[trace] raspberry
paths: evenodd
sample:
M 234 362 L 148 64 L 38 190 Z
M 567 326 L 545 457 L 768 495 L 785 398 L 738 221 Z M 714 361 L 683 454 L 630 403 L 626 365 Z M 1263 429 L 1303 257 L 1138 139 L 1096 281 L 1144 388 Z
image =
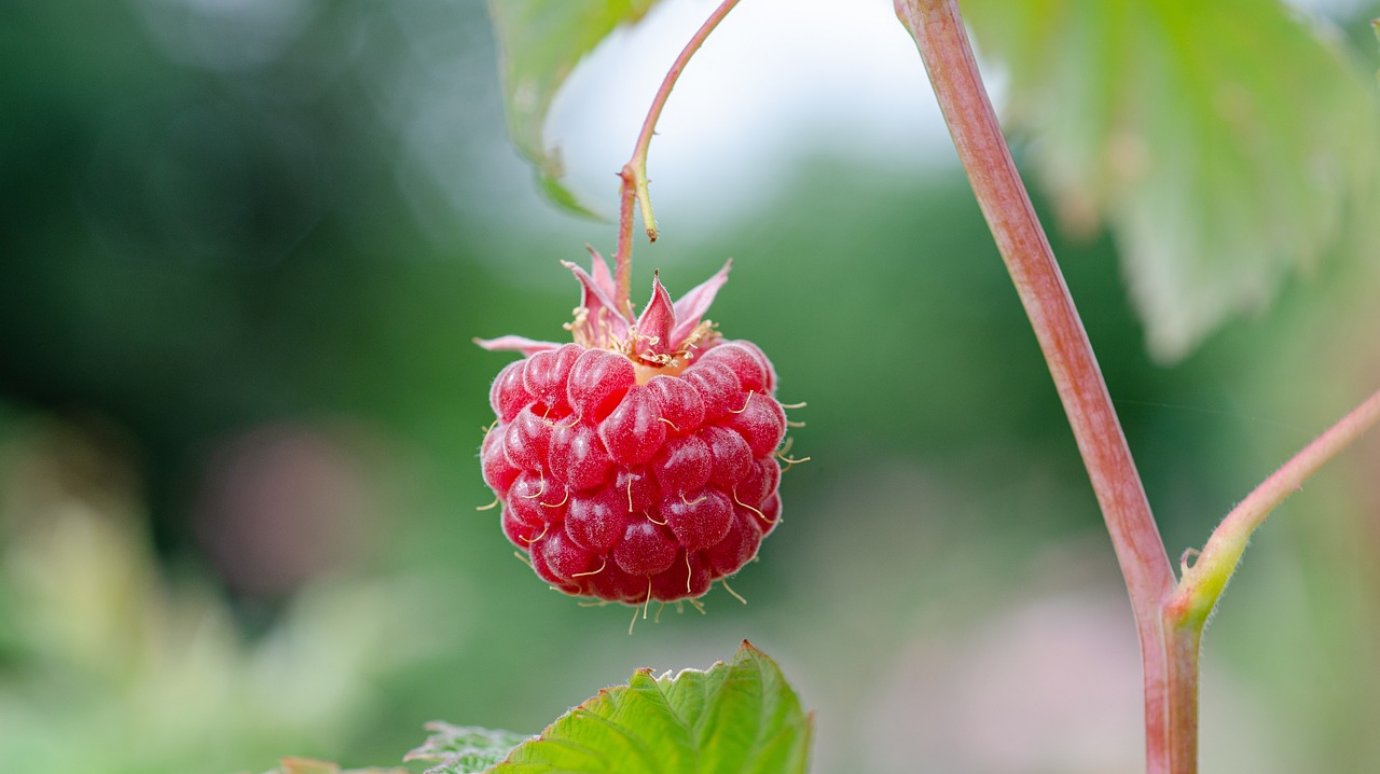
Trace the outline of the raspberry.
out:
M 756 555 L 762 540 L 779 523 L 781 470 L 775 455 L 786 431 L 786 415 L 775 396 L 776 374 L 762 351 L 747 341 L 725 341 L 703 316 L 727 276 L 729 265 L 674 304 L 658 278 L 653 283 L 651 302 L 635 322 L 616 308 L 611 273 L 596 253 L 592 274 L 567 263 L 583 288 L 582 301 L 569 328 L 575 342 L 563 345 L 510 336 L 478 343 L 490 350 L 518 350 L 526 357 L 501 369 L 489 396 L 497 420 L 484 440 L 480 453 L 484 479 L 502 503 L 502 532 L 529 558 L 536 575 L 565 593 L 636 605 L 703 596 L 714 582 L 735 574 Z

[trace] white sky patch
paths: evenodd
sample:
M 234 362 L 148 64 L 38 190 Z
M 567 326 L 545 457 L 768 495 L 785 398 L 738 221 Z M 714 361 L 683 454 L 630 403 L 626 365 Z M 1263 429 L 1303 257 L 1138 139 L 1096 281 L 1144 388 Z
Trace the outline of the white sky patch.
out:
M 808 156 L 825 155 L 919 173 L 947 153 L 948 139 L 913 42 L 895 17 L 890 0 L 745 0 L 726 18 L 686 68 L 668 102 L 650 151 L 649 175 L 658 216 L 669 232 L 688 210 L 719 223 L 745 214 L 789 179 L 794 166 Z M 618 31 L 578 67 L 556 100 L 547 128 L 548 141 L 559 145 L 568 172 L 567 183 L 581 200 L 602 211 L 613 212 L 617 199 L 616 173 L 627 159 L 654 93 L 676 55 L 718 3 L 713 0 L 666 0 L 636 26 Z

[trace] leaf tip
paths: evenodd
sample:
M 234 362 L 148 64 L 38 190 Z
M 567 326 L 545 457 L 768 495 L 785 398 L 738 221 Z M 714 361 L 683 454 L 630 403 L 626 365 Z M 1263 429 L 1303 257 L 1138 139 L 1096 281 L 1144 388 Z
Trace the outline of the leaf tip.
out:
M 538 172 L 538 185 L 543 194 L 554 204 L 572 214 L 594 220 L 607 222 L 609 218 L 587 207 L 555 176 L 546 171 Z

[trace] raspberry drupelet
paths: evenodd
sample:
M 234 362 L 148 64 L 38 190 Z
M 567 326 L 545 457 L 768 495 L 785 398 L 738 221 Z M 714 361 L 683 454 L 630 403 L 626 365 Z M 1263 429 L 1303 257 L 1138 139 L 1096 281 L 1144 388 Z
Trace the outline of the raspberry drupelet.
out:
M 713 582 L 733 575 L 756 555 L 761 541 L 779 522 L 781 507 L 778 491 L 781 469 L 775 456 L 787 428 L 785 412 L 775 397 L 776 374 L 763 352 L 748 341 L 725 341 L 704 315 L 728 275 L 729 265 L 674 303 L 658 278 L 653 281 L 651 301 L 635 322 L 614 304 L 614 281 L 604 260 L 593 251 L 592 273 L 566 262 L 582 287 L 582 301 L 569 328 L 575 341 L 564 345 L 511 336 L 477 342 L 488 350 L 517 350 L 526 357 L 505 367 L 494 381 L 489 398 L 498 418 L 484 439 L 481 453 L 483 477 L 501 502 L 503 533 L 528 556 L 537 576 L 565 593 L 636 605 L 702 597 Z

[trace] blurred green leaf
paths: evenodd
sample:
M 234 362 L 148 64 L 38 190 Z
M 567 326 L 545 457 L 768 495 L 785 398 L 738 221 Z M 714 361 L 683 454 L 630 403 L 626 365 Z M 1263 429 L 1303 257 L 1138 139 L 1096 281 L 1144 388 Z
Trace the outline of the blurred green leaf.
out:
M 427 770 L 427 774 L 465 774 L 483 771 L 501 762 L 516 746 L 533 737 L 502 730 L 493 730 L 477 727 L 461 727 L 438 721 L 427 724 L 426 728 L 433 733 L 422 745 L 408 753 L 404 761 L 416 760 L 434 762 L 440 764 Z
M 1308 269 L 1339 240 L 1346 206 L 1376 179 L 1379 133 L 1374 88 L 1336 43 L 1276 2 L 1197 3 L 1185 0 L 1109 3 L 1098 0 L 963 0 L 983 49 L 1004 61 L 1011 79 L 1010 118 L 1034 134 L 1033 157 L 1058 203 L 1062 223 L 1076 231 L 1090 232 L 1105 218 L 1118 239 L 1133 300 L 1145 324 L 1151 352 L 1168 361 L 1183 356 L 1226 318 L 1268 304 L 1289 272 Z
M 517 746 L 492 772 L 607 772 L 611 774 L 683 774 L 718 772 L 777 774 L 806 771 L 813 723 L 774 661 L 745 641 L 731 662 L 714 664 L 708 671 L 689 670 L 656 678 L 646 669 L 635 672 L 627 685 L 604 689 L 557 720 L 544 733 Z M 480 757 L 488 751 L 482 730 L 433 724 L 436 734 L 407 758 L 442 762 L 427 774 L 467 774 L 484 770 Z M 490 732 L 498 742 L 509 732 Z
M 544 132 L 545 119 L 556 93 L 579 61 L 619 25 L 640 20 L 656 0 L 488 0 L 500 50 L 505 110 L 510 132 L 520 152 L 536 166 L 541 190 L 563 207 L 586 215 L 590 214 L 560 182 L 564 171 L 559 149 L 546 143 Z

